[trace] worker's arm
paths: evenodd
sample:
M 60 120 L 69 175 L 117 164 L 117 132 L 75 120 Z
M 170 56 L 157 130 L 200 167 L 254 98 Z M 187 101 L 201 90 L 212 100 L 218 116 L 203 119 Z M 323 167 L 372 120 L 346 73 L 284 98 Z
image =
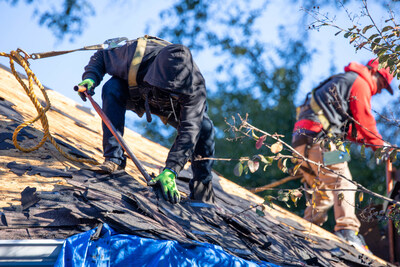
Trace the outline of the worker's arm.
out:
M 375 146 L 370 146 L 375 150 L 378 146 L 382 146 L 384 142 L 383 142 L 382 138 L 377 129 L 376 121 L 371 111 L 371 93 L 369 88 L 365 88 L 365 84 L 360 81 L 356 80 L 351 89 L 350 94 L 350 101 L 349 106 L 353 117 L 356 121 L 355 125 L 357 132 L 357 142 L 364 142 L 367 144 L 377 145 Z
M 97 87 L 101 82 L 103 78 L 106 73 L 112 76 L 115 76 L 125 80 L 128 80 L 129 69 L 132 58 L 136 48 L 136 42 L 127 42 L 125 45 L 111 49 L 100 50 L 93 54 L 82 76 L 82 80 L 89 79 L 94 80 L 94 87 Z
M 187 95 L 182 95 L 179 100 L 180 106 L 180 114 L 177 114 L 179 121 L 179 125 L 177 129 L 177 136 L 172 147 L 171 148 L 166 163 L 166 167 L 174 171 L 179 174 L 180 171 L 192 155 L 199 136 L 200 131 L 206 104 L 206 93 L 205 88 L 197 89 L 193 94 Z
M 88 79 L 93 80 L 93 85 L 92 83 L 93 88 L 99 85 L 103 78 L 106 73 L 106 63 L 104 57 L 104 50 L 100 50 L 95 53 L 92 56 L 87 66 L 84 67 L 85 71 L 82 76 L 82 80 L 84 81 Z

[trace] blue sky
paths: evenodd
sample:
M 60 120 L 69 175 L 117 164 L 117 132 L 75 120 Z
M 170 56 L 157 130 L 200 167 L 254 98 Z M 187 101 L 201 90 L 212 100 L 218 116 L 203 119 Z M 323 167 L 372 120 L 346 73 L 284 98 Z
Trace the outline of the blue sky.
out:
M 19 48 L 24 49 L 29 54 L 33 53 L 60 50 L 69 50 L 83 47 L 88 45 L 101 44 L 107 39 L 118 37 L 127 37 L 131 39 L 144 35 L 145 24 L 152 20 L 152 12 L 158 15 L 158 11 L 166 7 L 167 1 L 147 0 L 145 5 L 143 1 L 134 1 L 135 5 L 129 1 L 121 1 L 121 7 L 115 8 L 112 6 L 111 1 L 96 1 L 96 17 L 89 17 L 89 25 L 86 26 L 82 35 L 76 37 L 73 43 L 67 39 L 61 42 L 54 37 L 48 28 L 38 26 L 37 19 L 32 16 L 33 10 L 33 6 L 22 3 L 12 7 L 0 0 L 0 35 L 3 39 L 0 43 L 0 51 L 8 53 L 12 50 Z M 42 84 L 63 94 L 79 103 L 82 103 L 81 99 L 73 90 L 73 86 L 81 81 L 84 66 L 88 63 L 90 56 L 96 51 L 79 51 L 74 53 L 48 58 L 30 61 L 32 71 L 36 74 Z M 0 63 L 4 65 L 9 66 L 8 58 L 0 57 Z M 100 96 L 101 88 L 97 88 L 95 97 L 96 101 L 100 101 Z M 4 27 L 4 25 L 9 25 L 9 27 Z M 90 106 L 86 102 L 85 106 Z
M 74 43 L 67 40 L 61 42 L 56 39 L 47 28 L 38 26 L 37 19 L 32 17 L 33 6 L 26 5 L 21 3 L 16 6 L 11 6 L 0 0 L 0 35 L 3 39 L 0 43 L 0 52 L 8 52 L 19 47 L 30 53 L 60 50 L 68 50 L 90 45 L 103 43 L 107 39 L 117 37 L 127 37 L 131 39 L 147 34 L 155 35 L 157 30 L 162 23 L 158 18 L 159 11 L 172 5 L 173 1 L 162 0 L 130 1 L 114 0 L 118 5 L 114 6 L 110 0 L 100 0 L 96 2 L 96 17 L 90 17 L 82 35 L 75 37 Z M 353 47 L 348 44 L 348 40 L 340 36 L 333 36 L 337 30 L 326 28 L 318 32 L 316 31 L 311 32 L 311 46 L 317 49 L 310 63 L 303 70 L 304 74 L 304 80 L 300 86 L 300 91 L 296 99 L 297 103 L 301 102 L 307 92 L 324 78 L 330 75 L 332 60 L 337 71 L 342 71 L 344 66 L 351 61 L 358 61 L 365 64 L 373 55 L 368 51 L 364 50 L 356 52 Z M 30 60 L 32 70 L 44 85 L 61 93 L 77 102 L 83 103 L 72 89 L 75 84 L 80 82 L 83 69 L 94 51 L 80 51 L 73 53 L 56 57 L 37 60 Z M 297 25 L 301 10 L 301 5 L 285 5 L 285 1 L 276 1 L 268 5 L 263 17 L 258 21 L 258 26 L 264 40 L 271 43 L 278 39 L 276 25 L 284 22 L 290 31 L 307 30 L 307 25 Z M 214 78 L 211 56 L 206 54 L 193 54 L 209 86 Z M 385 92 L 380 96 L 373 98 L 373 106 L 377 108 L 387 101 L 389 94 Z M 373 6 L 370 0 L 373 12 L 378 22 L 387 15 L 382 10 Z M 344 10 L 331 12 L 338 16 L 338 21 L 349 23 Z M 7 66 L 9 65 L 7 58 L 0 57 L 0 63 Z M 100 88 L 97 88 L 95 98 L 100 103 Z M 152 32 L 145 32 L 146 25 L 151 25 Z M 354 12 L 358 12 L 359 1 L 353 8 Z M 90 106 L 86 102 L 84 106 Z M 397 96 L 399 91 L 395 90 Z

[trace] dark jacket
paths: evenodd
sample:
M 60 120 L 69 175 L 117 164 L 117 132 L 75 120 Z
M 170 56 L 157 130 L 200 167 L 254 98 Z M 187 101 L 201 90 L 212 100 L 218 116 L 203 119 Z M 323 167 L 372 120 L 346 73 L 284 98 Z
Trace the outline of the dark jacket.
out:
M 377 93 L 377 86 L 372 77 L 367 67 L 356 62 L 352 62 L 344 68 L 346 72 L 333 76 L 319 85 L 314 91 L 314 98 L 328 120 L 330 124 L 330 131 L 335 134 L 345 136 L 350 140 L 369 144 L 382 145 L 381 135 L 377 132 L 376 122 L 371 111 L 371 96 Z M 299 115 L 298 121 L 296 123 L 294 129 L 294 136 L 301 132 L 309 133 L 312 132 L 317 133 L 323 130 L 319 120 L 307 103 L 306 103 Z M 360 124 L 354 123 L 350 124 L 351 120 L 349 116 L 355 119 Z M 351 134 L 352 130 L 356 130 L 356 138 Z
M 141 88 L 151 86 L 155 89 L 160 91 L 160 95 L 171 95 L 161 100 L 166 102 L 163 106 L 173 108 L 167 101 L 173 101 L 178 106 L 176 111 L 178 120 L 177 125 L 177 129 L 178 133 L 174 143 L 170 150 L 166 163 L 166 167 L 173 170 L 178 173 L 183 167 L 193 153 L 198 137 L 204 113 L 206 109 L 206 89 L 204 79 L 193 59 L 190 50 L 186 47 L 182 45 L 172 44 L 164 46 L 152 41 L 148 41 L 143 59 L 137 74 L 137 78 L 138 88 L 130 88 L 130 90 L 136 90 L 134 94 L 138 93 Z M 89 78 L 94 80 L 97 87 L 105 74 L 118 77 L 128 81 L 129 68 L 135 51 L 137 42 L 133 40 L 120 47 L 108 50 L 99 50 L 92 56 L 89 63 L 85 68 L 83 79 Z

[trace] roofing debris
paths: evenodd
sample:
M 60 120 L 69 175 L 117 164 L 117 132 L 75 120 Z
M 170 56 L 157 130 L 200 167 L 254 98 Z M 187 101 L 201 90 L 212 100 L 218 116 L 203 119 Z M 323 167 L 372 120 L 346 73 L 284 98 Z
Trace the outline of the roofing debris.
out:
M 189 201 L 185 199 L 178 205 L 167 204 L 152 188 L 147 187 L 134 165 L 129 161 L 126 171 L 113 175 L 100 175 L 86 169 L 88 165 L 67 160 L 48 142 L 38 150 L 26 154 L 17 150 L 11 141 L 14 129 L 25 120 L 36 116 L 35 111 L 25 94 L 10 72 L 0 67 L 0 165 L 0 231 L 2 239 L 61 239 L 92 229 L 101 223 L 106 223 L 119 232 L 157 239 L 175 240 L 190 245 L 197 241 L 219 245 L 227 252 L 248 260 L 269 262 L 281 265 L 306 266 L 378 266 L 391 265 L 372 255 L 365 255 L 330 233 L 277 206 L 265 207 L 265 216 L 258 215 L 253 207 L 263 203 L 263 199 L 215 173 L 213 181 L 216 195 L 215 205 Z M 47 112 L 51 132 L 63 149 L 81 158 L 93 158 L 102 162 L 101 137 L 101 120 L 97 115 L 53 90 L 46 89 L 53 107 Z M 158 173 L 167 156 L 168 149 L 148 140 L 127 128 L 123 137 L 149 173 Z M 37 123 L 23 129 L 17 137 L 22 146 L 33 146 L 42 138 L 41 124 Z M 176 181 L 183 196 L 189 195 L 188 182 L 192 176 L 189 163 Z

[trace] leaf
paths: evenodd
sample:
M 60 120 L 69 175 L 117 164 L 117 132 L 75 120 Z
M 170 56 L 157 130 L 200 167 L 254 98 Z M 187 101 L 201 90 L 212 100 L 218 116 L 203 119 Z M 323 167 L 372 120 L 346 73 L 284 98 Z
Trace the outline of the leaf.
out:
M 251 130 L 252 136 L 255 140 L 258 140 L 259 138 L 254 132 L 254 130 Z
M 283 146 L 281 142 L 277 142 L 273 144 L 270 149 L 271 149 L 271 152 L 275 154 L 280 152 L 281 150 L 282 152 Z
M 241 162 L 238 162 L 234 168 L 234 175 L 235 175 L 239 177 L 242 175 L 243 171 L 243 166 Z
M 349 141 L 345 146 L 346 151 L 350 156 L 350 150 L 351 144 Z
M 354 30 L 357 26 L 355 25 L 353 25 L 353 27 L 347 29 L 350 31 Z
M 266 164 L 269 164 L 269 162 L 263 155 L 259 154 L 257 156 L 256 154 L 253 158 L 253 160 L 258 160 Z
M 389 156 L 390 162 L 395 162 L 397 159 L 397 150 L 395 149 L 392 151 L 391 151 Z
M 247 164 L 248 164 L 249 169 L 251 173 L 253 173 L 257 171 L 259 167 L 259 163 L 260 162 L 256 161 L 249 160 Z
M 342 142 L 338 142 L 336 146 L 337 146 L 337 150 L 344 152 L 346 152 L 345 148 Z
M 366 44 L 369 42 L 363 42 L 361 43 L 357 46 L 357 49 L 362 49 L 365 45 Z
M 351 44 L 352 43 L 357 39 L 360 37 L 356 35 L 354 35 L 351 39 L 349 43 Z
M 278 200 L 284 202 L 290 201 L 289 200 L 289 192 L 284 192 L 283 190 L 279 190 L 278 193 Z
M 283 159 L 284 158 L 280 158 L 278 161 L 278 167 L 282 172 L 287 173 L 288 169 L 286 166 L 287 158 Z
M 364 143 L 361 147 L 361 149 L 360 153 L 362 158 L 366 158 L 365 153 L 365 145 Z
M 383 148 L 381 147 L 377 149 L 376 150 L 374 154 L 374 156 L 376 159 L 380 159 L 382 156 L 382 152 Z
M 364 198 L 363 192 L 360 192 L 358 196 L 359 202 L 362 202 Z
M 353 33 L 351 32 L 346 32 L 344 35 L 345 38 L 347 38 Z
M 266 157 L 266 159 L 269 163 L 271 165 L 273 163 L 274 159 L 274 157 Z
M 382 31 L 383 32 L 385 32 L 394 28 L 391 26 L 387 26 L 383 28 Z
M 302 193 L 297 189 L 293 190 L 290 190 L 290 196 L 292 201 L 297 208 L 297 204 L 298 198 L 299 200 L 302 196 Z
M 303 195 L 301 191 L 297 189 L 293 189 L 295 190 L 292 190 L 291 194 L 295 195 L 297 198 L 301 198 Z
M 342 30 L 341 30 L 337 32 L 336 31 L 335 36 L 336 36 L 342 32 Z
M 268 195 L 265 199 L 264 203 L 263 204 L 268 206 L 268 207 L 272 208 L 272 199 L 275 199 L 273 197 L 269 196 Z
M 291 194 L 290 196 L 293 203 L 294 203 L 295 207 L 297 207 L 297 202 L 298 198 Z
M 291 175 L 295 176 L 299 168 L 301 167 L 302 163 L 301 161 L 300 163 L 294 166 L 293 170 L 293 174 Z
M 257 141 L 255 145 L 257 150 L 261 148 L 262 147 L 264 142 L 266 139 L 266 135 L 264 135 L 260 137 Z
M 373 27 L 373 25 L 368 25 L 364 27 L 362 31 L 363 35 L 364 34 L 368 31 L 367 30 Z
M 379 34 L 375 34 L 371 35 L 368 39 L 369 41 L 373 41 L 371 40 L 377 37 L 378 35 L 379 37 Z
M 387 49 L 382 49 L 378 52 L 377 56 L 378 55 L 379 58 L 380 56 L 379 61 L 381 64 L 382 62 L 387 60 L 387 58 L 383 58 L 382 56 L 387 52 Z
M 378 44 L 379 44 L 382 39 L 383 38 L 378 37 L 380 38 L 375 38 L 373 42 L 373 43 Z
M 265 215 L 265 214 L 262 210 L 256 209 L 256 214 L 262 217 L 266 216 Z

